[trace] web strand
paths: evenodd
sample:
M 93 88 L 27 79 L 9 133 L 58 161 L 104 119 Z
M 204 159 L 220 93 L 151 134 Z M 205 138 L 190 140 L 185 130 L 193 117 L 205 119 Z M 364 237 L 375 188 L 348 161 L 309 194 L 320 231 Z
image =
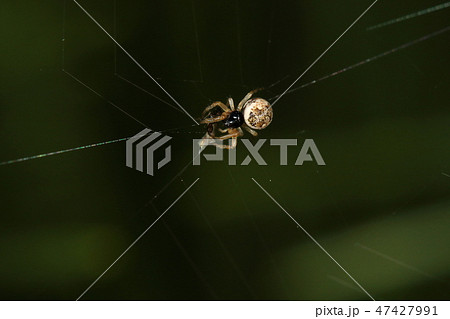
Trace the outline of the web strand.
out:
M 115 72 L 115 76 L 121 80 L 133 86 L 139 90 L 158 100 L 163 103 L 180 112 L 183 113 L 183 111 L 171 104 L 155 95 L 146 90 L 138 85 L 123 77 L 120 74 L 116 73 Z
M 214 299 L 218 300 L 220 299 L 218 295 L 215 290 L 204 275 L 200 268 L 193 259 L 178 237 L 171 228 L 169 224 L 162 218 L 161 222 L 164 227 L 167 231 L 185 259 L 202 283 L 205 288 L 206 288 L 208 292 Z M 159 216 L 160 212 L 152 202 L 151 207 Z M 182 183 L 186 188 L 187 186 L 182 179 Z
M 197 125 L 199 124 L 186 110 L 175 98 L 166 91 L 163 87 L 145 68 L 126 50 L 116 41 L 114 37 L 110 35 L 96 19 L 82 6 L 75 0 L 71 0 L 98 26 L 120 49 L 147 75 L 169 98 L 179 107 L 183 110 L 185 114 L 193 120 Z
M 415 267 L 405 263 L 386 254 L 380 252 L 372 248 L 366 246 L 359 243 L 355 243 L 355 246 L 365 250 L 375 255 L 385 259 L 406 269 L 408 269 L 429 278 L 436 280 L 437 278 Z
M 127 137 L 105 141 L 77 147 L 45 153 L 11 160 L 0 162 L 0 166 L 2 166 L 22 162 L 41 158 L 77 151 L 92 148 L 103 146 L 110 144 L 126 141 L 134 136 L 129 136 L 131 137 Z M 187 127 L 178 127 L 180 128 L 176 128 L 160 131 L 156 131 L 161 133 L 165 133 L 182 129 Z M 142 137 L 146 135 L 148 134 L 142 134 Z M 152 131 L 150 134 L 154 133 L 155 131 Z M 200 131 L 195 133 L 201 133 Z M 193 125 L 188 127 L 195 126 Z M 177 133 L 179 132 L 174 132 Z
M 130 138 L 119 138 L 121 139 L 117 139 L 104 142 L 96 143 L 88 145 L 76 147 L 68 149 L 51 152 L 32 156 L 17 159 L 1 162 L 0 161 L 0 166 L 27 161 L 50 156 L 63 154 L 66 153 L 80 150 L 92 148 L 100 146 L 102 146 L 119 142 L 128 140 Z
M 238 54 L 239 72 L 240 79 L 241 85 L 245 86 L 244 83 L 243 61 L 242 58 L 242 45 L 241 32 L 240 15 L 240 11 L 239 0 L 235 0 L 236 20 L 236 37 Z
M 129 117 L 143 126 L 147 128 L 149 128 L 148 126 L 127 112 L 120 107 L 115 104 L 107 99 L 96 91 L 83 82 L 75 76 L 68 72 L 64 70 L 62 71 L 65 73 L 77 82 L 89 90 L 115 108 Z
M 204 212 L 199 203 L 199 202 L 192 192 L 190 194 L 191 198 L 202 217 L 204 221 L 219 245 L 225 256 L 228 260 L 235 273 L 236 273 L 239 279 L 245 287 L 250 295 L 251 295 L 253 299 L 258 300 L 257 296 L 254 290 L 250 285 L 241 269 L 233 256 L 221 238 L 217 231 L 216 231 Z
M 288 94 L 307 87 L 318 83 L 322 81 L 356 68 L 364 65 L 394 53 L 412 46 L 419 43 L 437 36 L 443 33 L 450 31 L 450 26 L 447 27 L 412 41 L 404 44 L 372 57 L 366 59 L 354 64 L 329 74 L 290 90 L 284 94 Z M 281 94 L 271 98 L 275 99 L 281 96 Z
M 200 45 L 198 29 L 196 12 L 194 0 L 192 0 L 192 12 L 193 20 L 195 35 L 195 39 L 197 51 L 197 56 L 199 67 L 200 78 L 200 82 L 203 83 L 204 80 L 203 75 L 202 65 L 201 60 L 201 56 Z
M 113 3 L 113 32 L 114 38 L 117 38 L 117 0 L 114 0 Z M 114 75 L 117 75 L 117 52 L 117 46 L 114 42 Z
M 97 283 L 120 259 L 139 241 L 170 209 L 173 206 L 190 190 L 199 179 L 198 177 L 183 193 L 176 198 L 176 199 L 151 225 L 146 228 L 144 232 L 135 239 L 119 256 L 102 274 L 95 279 L 93 283 L 75 300 L 78 301 Z
M 274 272 L 278 278 L 286 294 L 288 294 L 288 290 L 287 290 L 285 285 L 286 281 L 281 272 L 276 262 L 273 254 L 268 243 L 264 237 L 263 233 L 256 221 L 254 215 L 251 211 L 249 206 L 245 198 L 239 194 L 235 192 L 235 196 L 241 200 L 242 206 L 247 211 L 247 215 L 250 217 L 251 223 L 256 233 L 256 236 L 259 240 L 264 250 L 267 255 L 267 258 Z M 229 166 L 227 165 L 227 169 L 231 180 L 234 186 L 232 189 L 236 190 L 240 189 L 240 188 Z
M 376 300 L 368 293 L 366 289 L 363 288 L 359 282 L 355 279 L 341 266 L 315 238 L 302 226 L 276 201 L 253 177 L 252 179 L 275 204 L 293 221 L 322 251 L 350 278 L 368 297 L 374 301 Z
M 442 4 L 438 5 L 413 13 L 394 19 L 375 25 L 367 28 L 366 30 L 369 31 L 373 30 L 387 26 L 397 23 L 424 15 L 432 13 L 450 7 L 450 2 L 447 2 Z
M 61 44 L 61 51 L 62 55 L 61 60 L 61 68 L 63 72 L 65 68 L 65 43 L 66 25 L 67 5 L 67 0 L 64 0 L 63 7 L 63 18 L 62 25 Z
M 355 25 L 372 7 L 376 4 L 378 0 L 375 0 L 357 19 L 353 21 L 350 25 L 330 46 L 321 54 L 319 56 L 314 62 L 310 64 L 302 74 L 280 95 L 272 104 L 273 107 L 291 88 L 320 60 L 337 42 Z

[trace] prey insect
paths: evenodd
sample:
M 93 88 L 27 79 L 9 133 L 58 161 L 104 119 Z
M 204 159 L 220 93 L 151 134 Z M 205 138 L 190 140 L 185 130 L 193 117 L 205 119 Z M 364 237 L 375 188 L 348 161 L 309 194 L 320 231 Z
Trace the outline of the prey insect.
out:
M 227 105 L 220 101 L 214 102 L 205 108 L 202 114 L 202 119 L 200 123 L 207 124 L 207 132 L 200 143 L 201 145 L 212 144 L 219 148 L 230 149 L 234 149 L 237 144 L 237 138 L 244 135 L 244 130 L 256 137 L 259 134 L 254 130 L 261 130 L 267 127 L 271 122 L 273 118 L 273 110 L 269 102 L 262 98 L 257 97 L 253 98 L 254 94 L 262 89 L 257 89 L 250 92 L 240 101 L 236 109 L 232 98 L 228 98 Z M 214 142 L 210 140 L 226 140 L 231 138 L 232 142 L 228 145 Z M 225 135 L 216 136 L 217 130 Z

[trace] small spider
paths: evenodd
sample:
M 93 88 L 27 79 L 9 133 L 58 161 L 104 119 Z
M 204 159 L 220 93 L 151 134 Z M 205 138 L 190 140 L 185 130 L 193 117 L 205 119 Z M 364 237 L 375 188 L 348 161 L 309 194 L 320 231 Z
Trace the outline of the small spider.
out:
M 236 110 L 234 106 L 234 102 L 232 98 L 228 98 L 227 105 L 219 101 L 213 103 L 205 108 L 202 114 L 202 119 L 200 123 L 204 124 L 208 124 L 207 128 L 207 132 L 204 137 L 201 144 L 205 145 L 207 139 L 219 139 L 221 140 L 232 139 L 231 145 L 225 145 L 213 143 L 216 147 L 227 149 L 234 149 L 237 144 L 237 138 L 244 135 L 242 128 L 254 136 L 259 134 L 254 130 L 260 130 L 266 128 L 271 122 L 273 118 L 273 110 L 269 102 L 261 98 L 252 98 L 253 95 L 262 89 L 257 89 L 248 93 L 239 103 Z M 216 127 L 221 121 L 225 129 L 219 128 L 219 131 L 227 134 L 217 137 L 215 135 Z M 219 113 L 211 112 L 215 107 L 220 107 L 223 112 Z

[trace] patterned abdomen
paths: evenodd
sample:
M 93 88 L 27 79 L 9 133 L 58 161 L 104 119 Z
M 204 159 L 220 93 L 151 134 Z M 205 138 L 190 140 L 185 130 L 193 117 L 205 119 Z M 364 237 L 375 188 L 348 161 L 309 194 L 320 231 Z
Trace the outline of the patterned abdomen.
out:
M 273 118 L 273 110 L 269 102 L 261 98 L 255 98 L 251 99 L 245 104 L 243 112 L 245 123 L 251 128 L 259 130 L 266 128 L 271 122 Z

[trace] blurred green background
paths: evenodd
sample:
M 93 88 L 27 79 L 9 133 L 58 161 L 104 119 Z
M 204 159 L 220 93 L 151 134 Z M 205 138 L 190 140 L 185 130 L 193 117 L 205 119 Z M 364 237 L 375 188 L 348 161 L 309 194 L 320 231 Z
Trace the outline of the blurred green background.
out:
M 229 166 L 226 162 L 204 162 L 199 166 L 188 165 L 192 157 L 192 138 L 201 138 L 206 128 L 196 125 L 185 115 L 150 95 L 170 100 L 72 1 L 3 1 L 1 5 L 2 27 L 0 121 L 1 162 L 34 155 L 132 136 L 145 127 L 114 107 L 112 103 L 154 130 L 162 130 L 172 137 L 173 161 L 152 177 L 125 167 L 125 142 L 120 142 L 17 163 L 1 165 L 0 299 L 8 300 L 74 300 L 198 177 L 199 181 L 156 225 L 83 296 L 83 300 L 365 300 L 370 299 L 295 224 L 250 178 L 254 178 L 377 300 L 450 299 L 450 168 L 449 31 L 364 65 L 284 96 L 274 108 L 274 122 L 260 134 L 260 138 L 314 139 L 327 165 L 322 166 L 309 162 L 297 167 L 294 163 L 300 147 L 290 149 L 288 166 L 279 166 L 279 149 L 266 144 L 261 152 L 268 165 Z M 252 88 L 271 87 L 260 95 L 269 99 L 284 91 L 300 73 L 368 7 L 371 0 L 243 1 L 84 1 L 79 1 L 196 119 L 211 101 L 233 97 L 237 103 Z M 297 84 L 306 83 L 448 27 L 449 8 L 370 31 L 368 27 L 443 3 L 445 1 L 380 1 Z M 238 163 L 248 154 L 241 143 L 238 147 Z

